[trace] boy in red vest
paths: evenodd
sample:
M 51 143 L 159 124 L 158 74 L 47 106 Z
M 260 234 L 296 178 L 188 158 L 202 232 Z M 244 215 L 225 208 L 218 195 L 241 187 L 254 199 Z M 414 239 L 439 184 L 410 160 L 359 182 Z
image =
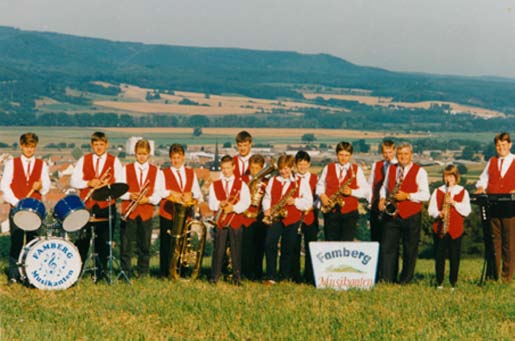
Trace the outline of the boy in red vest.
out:
M 402 240 L 403 251 L 402 260 L 402 269 L 399 280 L 402 285 L 411 281 L 414 275 L 415 266 L 418 253 L 418 246 L 420 238 L 422 204 L 430 198 L 427 173 L 421 166 L 412 162 L 412 146 L 407 143 L 401 143 L 397 148 L 398 165 L 390 165 L 387 172 L 385 181 L 380 191 L 380 200 L 378 205 L 379 211 L 384 211 L 386 207 L 386 197 L 394 201 L 397 208 L 396 212 L 393 216 L 385 215 L 383 231 L 381 242 L 380 256 L 382 265 L 382 280 L 389 282 L 397 282 L 399 241 Z
M 93 152 L 85 155 L 79 159 L 73 171 L 70 182 L 71 187 L 79 190 L 81 199 L 85 201 L 85 205 L 90 211 L 93 217 L 103 221 L 92 222 L 90 225 L 94 226 L 95 232 L 95 251 L 98 255 L 100 264 L 97 264 L 97 279 L 102 279 L 106 276 L 107 264 L 109 253 L 109 210 L 111 213 L 112 229 L 116 220 L 116 209 L 115 200 L 107 201 L 97 201 L 92 198 L 92 194 L 95 189 L 107 184 L 112 184 L 121 179 L 123 175 L 123 168 L 118 158 L 108 153 L 109 143 L 106 135 L 102 132 L 96 132 L 91 135 L 91 148 Z M 86 259 L 90 244 L 91 232 L 90 226 L 87 226 L 79 238 L 75 243 L 81 256 L 83 265 Z
M 238 178 L 249 174 L 249 160 L 252 155 L 252 138 L 251 134 L 246 131 L 240 131 L 236 136 L 235 140 L 237 145 L 238 154 L 233 157 L 235 167 L 234 174 L 235 177 Z
M 171 253 L 174 249 L 175 241 L 171 234 L 171 230 L 173 226 L 173 222 L 174 203 L 182 204 L 189 207 L 186 215 L 192 215 L 193 208 L 192 204 L 200 202 L 202 198 L 202 194 L 200 188 L 196 175 L 193 169 L 185 166 L 185 151 L 183 146 L 179 144 L 171 144 L 169 151 L 169 156 L 171 164 L 169 168 L 162 169 L 162 173 L 164 184 L 161 188 L 161 200 L 159 212 L 160 220 L 160 277 L 169 277 Z
M 40 200 L 50 190 L 50 180 L 46 163 L 34 156 L 38 141 L 38 135 L 29 132 L 20 136 L 19 142 L 22 153 L 22 155 L 6 162 L 0 186 L 4 196 L 4 200 L 10 204 L 11 211 L 16 207 L 21 199 L 28 197 Z M 11 246 L 9 255 L 8 284 L 16 283 L 19 278 L 17 263 L 19 255 L 24 243 L 24 236 L 27 243 L 37 236 L 37 231 L 25 231 L 15 225 L 10 212 L 9 217 Z
M 499 203 L 493 204 L 489 209 L 490 223 L 495 251 L 496 275 L 499 271 L 502 257 L 502 267 L 501 275 L 502 281 L 508 283 L 512 281 L 515 265 L 515 211 L 513 202 L 508 202 L 503 204 Z M 504 194 L 515 193 L 515 167 L 514 156 L 511 152 L 512 143 L 510 135 L 506 131 L 495 135 L 494 141 L 497 154 L 489 160 L 476 185 L 477 189 L 477 193 L 498 194 Z
M 313 206 L 304 212 L 301 225 L 301 228 L 298 232 L 303 234 L 305 255 L 304 260 L 304 266 L 303 281 L 313 285 L 315 284 L 309 246 L 309 242 L 317 241 L 318 231 L 318 211 L 313 204 Z M 318 180 L 318 176 L 310 172 L 311 160 L 310 155 L 306 152 L 302 150 L 295 155 L 295 161 L 297 172 L 295 175 L 297 180 L 303 181 L 308 183 L 314 202 L 315 198 L 316 187 Z M 301 237 L 299 236 L 294 255 L 293 275 L 296 282 L 301 282 L 300 271 L 300 265 Z
M 444 184 L 436 189 L 432 193 L 428 209 L 428 214 L 436 220 L 433 226 L 434 235 L 435 267 L 437 286 L 438 289 L 442 289 L 445 267 L 445 260 L 449 254 L 450 270 L 449 279 L 453 290 L 454 290 L 458 277 L 460 258 L 461 241 L 464 229 L 464 217 L 468 216 L 471 212 L 470 201 L 468 191 L 458 184 L 460 179 L 459 171 L 455 165 L 448 165 L 443 172 L 443 178 Z
M 324 167 L 323 171 L 317 184 L 316 193 L 319 197 L 322 205 L 322 211 L 326 207 L 334 206 L 324 213 L 324 233 L 326 241 L 353 241 L 359 217 L 358 208 L 358 199 L 368 197 L 369 187 L 363 172 L 357 164 L 350 162 L 353 151 L 352 143 L 346 142 L 339 142 L 336 147 L 337 162 L 333 162 Z M 340 190 L 339 201 L 334 202 L 331 197 Z
M 231 255 L 233 276 L 233 280 L 236 285 L 241 285 L 241 259 L 242 233 L 242 222 L 243 214 L 250 204 L 250 194 L 247 186 L 240 178 L 236 178 L 234 174 L 235 167 L 233 158 L 226 154 L 221 160 L 221 167 L 222 177 L 211 184 L 209 190 L 209 198 L 208 203 L 211 210 L 218 213 L 216 215 L 217 218 L 215 230 L 214 248 L 212 259 L 212 266 L 210 278 L 210 283 L 217 283 L 221 273 L 226 246 L 227 237 L 228 235 L 231 249 Z
M 136 244 L 136 252 L 138 257 L 137 264 L 137 272 L 139 276 L 146 276 L 149 272 L 150 251 L 152 230 L 152 221 L 155 205 L 159 204 L 161 197 L 159 190 L 164 183 L 162 174 L 156 166 L 149 164 L 150 150 L 150 143 L 146 140 L 139 140 L 135 145 L 135 150 L 136 162 L 125 166 L 123 174 L 125 178 L 124 182 L 128 184 L 129 188 L 128 192 L 121 197 L 122 201 L 122 219 L 124 219 L 120 226 L 120 249 L 121 267 L 130 277 L 131 259 L 133 252 L 133 244 Z
M 242 177 L 242 179 L 249 187 L 251 202 L 250 207 L 243 213 L 242 223 L 244 227 L 242 239 L 242 276 L 250 280 L 261 279 L 263 275 L 263 270 L 264 246 L 266 234 L 266 227 L 262 221 L 263 216 L 261 203 L 268 180 L 264 177 L 259 180 L 255 179 L 256 175 L 263 170 L 265 164 L 265 160 L 263 156 L 259 154 L 253 154 L 249 160 L 249 174 Z
M 312 208 L 313 202 L 313 196 L 308 182 L 296 179 L 292 172 L 295 160 L 293 155 L 281 155 L 278 160 L 277 164 L 279 171 L 279 175 L 272 178 L 267 185 L 265 195 L 263 199 L 263 206 L 265 223 L 268 220 L 271 224 L 267 232 L 265 245 L 266 263 L 266 285 L 275 284 L 278 279 L 290 280 L 293 279 L 293 273 L 294 255 L 299 236 L 298 232 L 304 212 Z M 281 239 L 280 269 L 278 277 L 277 270 L 277 265 L 278 243 Z M 286 211 L 288 214 L 281 214 Z

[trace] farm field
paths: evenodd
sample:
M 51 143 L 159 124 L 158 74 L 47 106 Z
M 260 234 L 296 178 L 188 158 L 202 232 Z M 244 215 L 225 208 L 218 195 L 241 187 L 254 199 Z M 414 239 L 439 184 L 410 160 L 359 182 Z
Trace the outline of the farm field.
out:
M 266 287 L 259 283 L 244 281 L 241 288 L 222 282 L 211 286 L 204 278 L 195 282 L 181 280 L 176 282 L 151 277 L 132 281 L 132 286 L 122 282 L 93 284 L 87 277 L 65 291 L 49 292 L 26 288 L 20 285 L 7 286 L 4 280 L 0 281 L 0 336 L 1 340 L 22 339 L 55 340 L 186 339 L 200 340 L 211 339 L 287 339 L 292 340 L 337 339 L 511 339 L 515 333 L 515 286 L 489 282 L 483 288 L 477 285 L 482 263 L 480 259 L 464 259 L 462 263 L 457 291 L 453 292 L 447 287 L 437 291 L 433 286 L 434 273 L 432 260 L 418 260 L 414 284 L 404 286 L 379 284 L 370 291 L 348 291 L 318 290 L 310 286 L 287 283 Z

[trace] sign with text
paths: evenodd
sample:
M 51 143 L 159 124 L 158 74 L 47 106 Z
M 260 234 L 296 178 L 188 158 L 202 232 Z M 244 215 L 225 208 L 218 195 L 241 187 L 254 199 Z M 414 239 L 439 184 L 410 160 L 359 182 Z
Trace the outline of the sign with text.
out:
M 317 288 L 332 288 L 338 290 L 346 290 L 351 288 L 364 289 L 369 289 L 374 285 L 378 258 L 379 243 L 375 242 L 310 242 L 309 244 L 314 272 L 315 280 Z

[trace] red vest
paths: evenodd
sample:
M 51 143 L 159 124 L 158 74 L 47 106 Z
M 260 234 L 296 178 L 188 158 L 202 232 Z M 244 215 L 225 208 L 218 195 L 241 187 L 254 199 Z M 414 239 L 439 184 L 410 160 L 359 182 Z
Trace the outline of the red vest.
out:
M 511 163 L 510 167 L 504 176 L 505 177 L 501 177 L 500 171 L 498 167 L 498 157 L 491 157 L 488 172 L 488 177 L 487 194 L 495 194 L 510 193 L 515 190 L 515 160 Z
M 336 163 L 332 163 L 328 164 L 327 168 L 326 181 L 326 189 L 325 194 L 329 197 L 338 191 L 339 187 L 344 183 L 350 178 L 352 177 L 352 171 L 349 169 L 341 183 L 339 181 L 338 176 L 336 172 Z M 358 198 L 351 196 L 345 196 L 344 199 L 345 204 L 340 209 L 340 213 L 345 214 L 354 211 L 358 209 Z M 356 177 L 350 182 L 349 188 L 353 189 L 358 189 Z M 357 164 L 352 164 L 351 166 L 355 175 L 357 174 L 357 170 L 358 168 Z
M 288 213 L 286 217 L 282 219 L 283 224 L 286 226 L 290 225 L 301 220 L 303 215 L 303 212 L 297 209 L 295 205 L 286 205 L 285 207 Z M 274 176 L 271 191 L 271 207 L 273 207 L 281 200 L 282 196 L 282 183 L 276 179 L 278 178 Z M 289 186 L 285 194 L 285 195 L 294 188 L 295 184 L 300 187 L 300 181 L 296 180 L 295 182 L 290 182 Z M 292 197 L 297 198 L 299 195 L 299 190 L 297 189 Z
M 303 214 L 305 214 L 304 219 L 304 223 L 307 225 L 312 225 L 315 221 L 316 217 L 313 209 L 310 209 Z M 312 173 L 310 173 L 310 177 L 309 184 L 313 198 L 313 200 L 315 196 L 316 186 L 318 180 L 318 176 Z
M 83 163 L 83 180 L 88 181 L 96 178 L 95 169 L 93 163 L 93 154 L 89 153 L 84 156 Z M 112 154 L 107 154 L 105 163 L 101 172 L 99 176 L 101 177 L 110 167 L 110 174 L 112 175 L 110 178 L 109 184 L 115 183 L 114 170 L 114 162 L 115 158 Z M 104 201 L 96 201 L 91 198 L 85 202 L 85 206 L 90 209 L 96 204 L 101 208 L 105 208 L 115 203 L 115 200 L 111 200 L 110 202 Z M 82 200 L 87 196 L 91 189 L 89 187 L 80 190 L 80 196 Z
M 43 165 L 43 160 L 34 158 L 34 163 L 31 167 L 31 173 L 28 180 L 27 180 L 21 157 L 17 157 L 13 159 L 13 174 L 12 181 L 10 186 L 16 198 L 21 199 L 25 198 L 32 188 L 34 182 L 39 181 L 41 178 L 42 169 Z M 40 193 L 35 190 L 30 197 L 40 200 L 42 197 Z
M 177 192 L 186 193 L 191 192 L 193 186 L 194 174 L 193 169 L 185 167 L 185 171 L 186 177 L 186 182 L 184 186 L 184 190 L 181 190 L 179 184 L 176 179 L 170 168 L 163 169 L 163 173 L 165 182 L 165 186 L 166 190 L 171 190 Z M 160 201 L 159 215 L 164 218 L 171 220 L 173 219 L 173 214 L 172 216 L 173 208 L 173 203 L 165 198 Z
M 454 206 L 450 206 L 449 222 L 448 229 L 447 233 L 454 239 L 458 238 L 463 234 L 464 226 L 464 216 L 460 215 Z M 436 197 L 438 210 L 441 211 L 443 206 L 444 201 L 445 193 L 439 189 L 437 189 Z M 465 190 L 464 189 L 456 195 L 452 197 L 455 202 L 462 202 L 464 197 Z M 440 230 L 440 225 L 444 222 L 440 219 L 437 219 L 433 225 L 433 231 L 437 234 Z
M 222 179 L 216 180 L 213 184 L 215 195 L 218 201 L 223 201 L 227 200 L 234 205 L 238 203 L 240 199 L 241 190 L 242 186 L 242 182 L 240 178 L 235 178 L 231 189 L 229 194 L 229 198 L 227 198 Z M 238 229 L 242 226 L 242 222 L 243 214 L 237 214 L 234 212 L 232 212 L 226 215 L 223 221 L 217 221 L 217 227 L 222 228 L 228 225 L 234 229 Z M 221 218 L 225 215 L 222 212 Z
M 133 211 L 129 216 L 130 219 L 136 219 L 139 215 L 143 221 L 147 221 L 153 217 L 154 209 L 154 205 L 148 203 L 144 204 L 139 204 Z M 131 164 L 126 166 L 126 177 L 129 188 L 128 192 L 133 193 L 139 193 L 142 189 L 138 183 L 138 179 L 135 168 L 135 164 Z M 143 182 L 143 184 L 148 181 L 148 190 L 145 196 L 149 197 L 153 194 L 154 190 L 157 172 L 158 171 L 157 167 L 153 165 L 149 165 L 147 176 Z M 121 205 L 122 207 L 122 212 L 125 212 L 131 200 L 123 200 Z
M 418 184 L 416 183 L 416 179 L 420 166 L 414 163 L 413 163 L 408 173 L 404 175 L 404 179 L 400 187 L 400 191 L 408 193 L 416 193 L 418 190 Z M 404 200 L 406 201 L 397 202 L 398 215 L 402 218 L 405 219 L 415 214 L 419 213 L 422 209 L 422 203 L 415 202 L 408 200 Z M 389 167 L 388 190 L 388 194 L 394 189 L 396 182 L 396 178 L 398 165 L 392 165 Z
M 248 176 L 250 173 L 248 168 L 249 164 L 247 162 L 247 168 L 243 175 L 242 173 L 241 175 L 240 164 L 240 159 L 238 155 L 234 155 L 236 156 L 233 156 L 233 160 L 235 168 L 234 169 L 234 174 L 235 178 L 243 178 L 245 175 L 247 178 L 245 182 L 248 182 Z
M 375 162 L 374 171 L 372 189 L 372 196 L 371 201 L 373 208 L 377 208 L 378 203 L 379 199 L 379 191 L 383 184 L 385 175 L 384 170 L 384 168 L 385 160 Z

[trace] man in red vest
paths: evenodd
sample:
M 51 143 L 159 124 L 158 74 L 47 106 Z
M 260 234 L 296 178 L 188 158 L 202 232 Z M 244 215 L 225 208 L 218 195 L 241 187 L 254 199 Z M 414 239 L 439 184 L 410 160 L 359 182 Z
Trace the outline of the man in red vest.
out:
M 447 257 L 449 257 L 450 269 L 449 278 L 452 290 L 454 290 L 458 277 L 460 258 L 461 241 L 464 230 L 464 217 L 468 216 L 471 211 L 470 200 L 468 192 L 465 188 L 459 185 L 460 175 L 458 169 L 455 165 L 447 165 L 443 172 L 443 178 L 444 184 L 435 189 L 431 197 L 428 208 L 428 214 L 436 220 L 433 225 L 434 239 L 435 261 L 435 269 L 437 285 L 437 289 L 442 289 L 445 269 L 445 262 Z
M 249 160 L 252 155 L 252 138 L 251 134 L 246 131 L 241 131 L 237 134 L 235 139 L 238 151 L 238 154 L 233 157 L 235 166 L 234 175 L 237 179 L 243 176 L 249 174 Z
M 427 172 L 420 166 L 412 161 L 412 146 L 407 143 L 401 143 L 397 148 L 398 165 L 390 165 L 387 172 L 385 181 L 380 191 L 380 200 L 378 205 L 379 211 L 385 211 L 386 205 L 386 198 L 396 206 L 396 210 L 389 215 L 385 214 L 385 219 L 380 252 L 382 267 L 382 279 L 387 282 L 397 282 L 399 242 L 402 238 L 403 253 L 402 258 L 402 269 L 399 280 L 402 285 L 411 281 L 414 275 L 420 237 L 421 223 L 421 214 L 423 203 L 430 198 Z
M 299 237 L 298 232 L 304 212 L 311 208 L 313 204 L 313 197 L 308 182 L 295 178 L 292 172 L 294 165 L 294 156 L 290 155 L 281 155 L 277 163 L 279 175 L 272 178 L 267 185 L 262 204 L 266 223 L 267 220 L 272 223 L 267 232 L 265 245 L 266 263 L 266 285 L 275 284 L 277 280 L 293 280 L 293 268 L 294 254 Z M 281 245 L 279 277 L 277 273 L 277 263 L 278 245 L 279 239 Z
M 369 186 L 362 170 L 357 164 L 351 162 L 353 150 L 352 144 L 348 142 L 343 141 L 337 144 L 336 149 L 337 162 L 330 163 L 324 167 L 316 188 L 316 193 L 319 197 L 322 205 L 321 209 L 324 214 L 324 233 L 326 241 L 353 241 L 359 217 L 358 207 L 358 203 L 359 198 L 368 198 Z
M 70 182 L 71 187 L 79 190 L 79 194 L 85 205 L 90 211 L 95 221 L 81 231 L 81 235 L 75 243 L 78 249 L 84 265 L 89 248 L 91 236 L 91 225 L 95 230 L 95 251 L 98 255 L 100 264 L 97 264 L 97 280 L 105 278 L 109 253 L 109 232 L 109 219 L 111 219 L 113 230 L 116 219 L 116 209 L 115 200 L 107 201 L 97 201 L 92 198 L 92 194 L 96 189 L 108 184 L 112 184 L 122 178 L 123 170 L 122 166 L 118 158 L 108 153 L 109 143 L 106 135 L 102 132 L 94 132 L 91 136 L 91 148 L 93 152 L 86 154 L 79 159 L 73 171 Z M 111 211 L 111 217 L 108 216 Z
M 169 277 L 170 259 L 175 246 L 175 238 L 172 237 L 171 232 L 174 222 L 174 205 L 179 204 L 187 206 L 187 216 L 193 215 L 193 205 L 198 204 L 202 199 L 202 195 L 196 175 L 193 169 L 185 166 L 185 151 L 183 146 L 179 144 L 171 144 L 169 151 L 169 156 L 171 164 L 169 168 L 162 169 L 164 184 L 161 188 L 161 200 L 159 212 L 160 220 L 160 277 Z
M 501 194 L 515 193 L 515 167 L 514 156 L 511 152 L 512 143 L 510 135 L 506 131 L 495 135 L 494 141 L 497 154 L 489 160 L 476 185 L 477 189 L 476 193 Z M 515 213 L 513 201 L 506 204 L 494 204 L 489 209 L 490 223 L 493 239 L 496 261 L 496 269 L 500 269 L 501 257 L 502 255 L 502 268 L 501 275 L 502 281 L 508 283 L 512 281 L 515 265 Z
M 209 190 L 209 197 L 208 201 L 209 207 L 212 211 L 217 212 L 215 220 L 216 225 L 211 273 L 209 281 L 214 284 L 217 282 L 221 274 L 226 245 L 227 237 L 229 237 L 232 264 L 233 280 L 236 285 L 241 285 L 241 259 L 243 212 L 245 212 L 250 205 L 250 196 L 248 187 L 240 178 L 236 178 L 234 174 L 235 167 L 233 158 L 226 154 L 221 160 L 221 167 L 222 177 L 211 184 Z
M 149 272 L 150 251 L 152 230 L 152 221 L 155 205 L 158 205 L 161 199 L 161 194 L 159 190 L 164 184 L 163 175 L 156 166 L 148 162 L 151 150 L 150 144 L 148 140 L 139 140 L 135 145 L 135 150 L 136 162 L 125 166 L 122 182 L 126 182 L 130 189 L 121 197 L 122 201 L 122 221 L 120 225 L 120 250 L 121 266 L 125 273 L 130 277 L 131 264 L 131 259 L 134 252 L 133 245 L 136 244 L 136 252 L 138 257 L 137 264 L 137 272 L 138 276 L 146 276 Z
M 22 153 L 22 155 L 6 162 L 0 186 L 4 196 L 4 200 L 10 204 L 11 211 L 17 206 L 20 200 L 29 197 L 39 200 L 50 190 L 50 180 L 46 163 L 34 156 L 39 139 L 37 135 L 29 132 L 20 136 L 19 142 Z M 27 243 L 37 236 L 37 231 L 24 231 L 14 223 L 11 213 L 9 214 L 10 236 L 11 244 L 9 256 L 8 283 L 10 284 L 15 283 L 19 280 L 19 276 L 17 263 L 20 252 L 24 244 L 24 235 Z

